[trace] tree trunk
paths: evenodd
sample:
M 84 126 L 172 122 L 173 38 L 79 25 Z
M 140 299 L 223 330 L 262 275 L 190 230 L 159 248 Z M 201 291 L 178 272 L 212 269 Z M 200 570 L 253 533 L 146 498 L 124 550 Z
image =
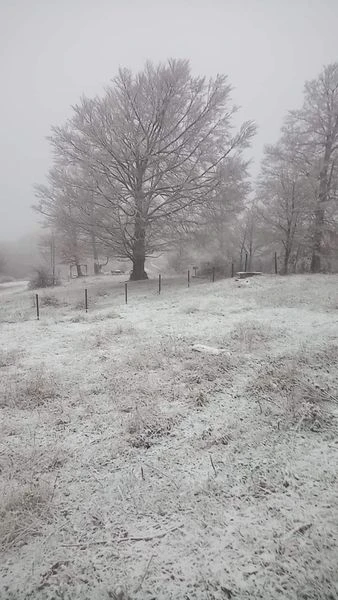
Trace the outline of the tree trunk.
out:
M 133 259 L 133 268 L 132 272 L 129 279 L 135 281 L 148 279 L 148 276 L 144 268 L 145 263 L 145 259 L 139 256 Z
M 300 251 L 300 245 L 298 244 L 296 253 L 294 258 L 293 267 L 293 273 L 297 273 L 298 259 L 299 261 Z
M 242 271 L 243 269 L 243 258 L 244 248 L 242 247 L 240 251 L 240 264 L 239 271 Z
M 137 215 L 135 222 L 134 242 L 133 251 L 133 256 L 132 260 L 133 264 L 133 268 L 132 272 L 130 276 L 130 280 L 136 281 L 140 280 L 149 279 L 144 267 L 145 265 L 145 228 L 142 219 L 141 215 Z
M 311 266 L 311 273 L 319 273 L 321 270 L 321 260 L 322 240 L 323 236 L 324 214 L 324 208 L 318 207 L 315 212 L 315 225 L 313 245 L 312 251 Z
M 99 275 L 101 271 L 101 266 L 99 262 L 99 258 L 97 250 L 96 239 L 94 231 L 92 229 L 91 234 L 91 238 L 93 255 L 94 263 L 94 273 L 95 275 Z
M 248 264 L 247 268 L 249 272 L 250 271 L 252 270 L 253 254 L 253 237 L 251 234 L 250 236 L 249 251 L 248 260 Z
M 315 221 L 312 252 L 311 265 L 310 269 L 312 273 L 317 273 L 321 271 L 321 255 L 324 227 L 326 202 L 328 198 L 328 193 L 329 181 L 328 177 L 329 169 L 329 162 L 332 150 L 332 137 L 327 137 L 323 162 L 319 177 L 319 189 L 317 206 L 314 213 Z
M 287 245 L 285 248 L 284 258 L 283 273 L 285 275 L 289 274 L 288 273 L 289 261 L 290 255 L 290 251 Z
M 286 233 L 286 239 L 284 243 L 283 241 L 284 251 L 283 272 L 284 275 L 288 275 L 290 257 L 291 255 L 292 242 L 291 241 L 291 227 L 289 222 L 288 225 Z
M 81 266 L 80 264 L 76 264 L 77 274 L 78 277 L 83 277 L 83 275 L 82 271 Z

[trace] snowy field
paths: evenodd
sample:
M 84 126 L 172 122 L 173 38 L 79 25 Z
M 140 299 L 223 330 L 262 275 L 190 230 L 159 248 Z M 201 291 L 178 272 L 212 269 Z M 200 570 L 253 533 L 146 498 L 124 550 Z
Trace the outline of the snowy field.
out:
M 41 319 L 35 320 L 34 293 L 17 286 L 2 287 L 0 295 L 0 600 L 142 600 L 276 600 L 336 600 L 338 596 L 337 555 L 338 532 L 337 439 L 338 339 L 338 276 L 257 277 L 248 281 L 193 282 L 189 290 L 183 280 L 164 281 L 161 296 L 157 295 L 157 281 L 129 284 L 128 306 L 124 304 L 123 282 L 111 277 L 74 281 L 62 287 L 40 292 Z M 83 308 L 83 286 L 88 285 L 89 314 Z

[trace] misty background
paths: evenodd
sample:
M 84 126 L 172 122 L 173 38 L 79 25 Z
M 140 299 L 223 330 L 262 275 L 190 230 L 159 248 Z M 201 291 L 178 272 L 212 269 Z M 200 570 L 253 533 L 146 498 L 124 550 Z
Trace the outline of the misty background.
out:
M 1 136 L 0 145 L 1 170 L 0 185 L 0 243 L 10 242 L 14 248 L 19 237 L 22 259 L 26 256 L 30 235 L 39 232 L 39 218 L 32 210 L 35 183 L 44 181 L 52 159 L 47 139 L 51 126 L 60 124 L 71 114 L 71 107 L 83 93 L 89 96 L 100 94 L 121 66 L 131 68 L 134 72 L 141 69 L 147 59 L 157 62 L 164 61 L 169 57 L 190 59 L 193 74 L 211 76 L 225 72 L 234 90 L 231 97 L 241 108 L 236 118 L 240 122 L 247 119 L 254 119 L 259 127 L 249 154 L 253 157 L 251 174 L 257 174 L 264 144 L 276 142 L 285 112 L 301 104 L 305 80 L 314 78 L 325 64 L 334 61 L 338 55 L 338 3 L 333 0 L 302 0 L 281 2 L 277 0 L 213 0 L 208 3 L 197 0 L 173 1 L 137 0 L 74 0 L 55 3 L 38 0 L 6 0 L 0 6 L 0 65 L 3 84 L 0 99 Z

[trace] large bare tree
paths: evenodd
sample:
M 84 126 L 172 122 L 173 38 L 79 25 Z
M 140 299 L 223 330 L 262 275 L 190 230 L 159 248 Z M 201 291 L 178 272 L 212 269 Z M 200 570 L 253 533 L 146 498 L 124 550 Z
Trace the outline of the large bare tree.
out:
M 121 69 L 103 96 L 92 99 L 84 97 L 73 109 L 73 115 L 63 127 L 54 127 L 51 139 L 57 167 L 67 168 L 69 182 L 74 188 L 82 189 L 82 202 L 87 202 L 89 197 L 100 213 L 95 232 L 114 248 L 117 255 L 130 258 L 133 268 L 131 278 L 136 279 L 146 278 L 145 258 L 166 246 L 175 226 L 179 227 L 192 213 L 208 203 L 212 196 L 222 185 L 222 168 L 233 155 L 239 155 L 249 144 L 255 130 L 253 122 L 245 122 L 237 133 L 233 131 L 232 117 L 237 109 L 231 103 L 231 87 L 223 74 L 209 80 L 191 75 L 188 60 L 170 60 L 165 64 L 154 65 L 148 62 L 143 71 L 134 76 L 128 69 Z
M 306 233 L 314 206 L 314 192 L 307 177 L 298 163 L 292 146 L 288 146 L 285 136 L 276 144 L 265 147 L 261 170 L 256 189 L 256 208 L 260 223 L 259 232 L 263 235 L 268 246 L 281 247 L 283 260 L 282 272 L 288 274 L 290 263 L 295 263 L 295 256 Z
M 77 189 L 70 185 L 67 180 L 65 169 L 52 169 L 48 175 L 49 185 L 42 185 L 36 186 L 35 191 L 37 203 L 33 208 L 44 216 L 44 225 L 48 227 L 53 232 L 57 248 L 57 252 L 60 259 L 63 262 L 76 265 L 77 275 L 81 277 L 83 275 L 81 265 L 87 253 L 86 248 L 86 240 L 84 239 L 83 220 L 82 212 L 80 209 L 82 202 Z
M 226 164 L 221 167 L 219 175 L 220 182 L 217 188 L 210 196 L 209 201 L 201 208 L 196 230 L 196 239 L 201 242 L 207 247 L 214 252 L 214 258 L 218 257 L 219 260 L 227 261 L 231 260 L 233 245 L 233 234 L 234 224 L 238 218 L 239 214 L 245 210 L 245 202 L 250 190 L 250 186 L 248 168 L 248 163 L 237 156 L 232 156 L 227 159 Z
M 307 175 L 314 182 L 316 189 L 316 203 L 313 215 L 312 248 L 311 272 L 319 272 L 322 266 L 321 261 L 327 226 L 327 217 L 332 209 L 332 203 L 337 201 L 338 152 L 338 62 L 325 67 L 317 79 L 305 83 L 304 102 L 301 109 L 290 112 L 286 122 L 286 132 L 296 152 L 298 164 L 302 164 Z

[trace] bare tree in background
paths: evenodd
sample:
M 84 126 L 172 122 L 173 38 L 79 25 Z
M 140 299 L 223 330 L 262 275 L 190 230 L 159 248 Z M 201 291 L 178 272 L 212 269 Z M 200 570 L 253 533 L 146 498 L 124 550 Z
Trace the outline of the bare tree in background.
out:
M 191 75 L 188 60 L 169 60 L 166 64 L 154 65 L 147 63 L 144 70 L 135 76 L 128 70 L 122 69 L 102 98 L 89 99 L 84 96 L 74 108 L 73 117 L 62 127 L 54 127 L 51 141 L 55 154 L 56 163 L 83 173 L 82 181 L 74 176 L 73 185 L 84 186 L 91 195 L 91 200 L 102 211 L 97 230 L 108 238 L 117 255 L 130 258 L 133 265 L 131 279 L 146 279 L 145 258 L 164 247 L 167 235 L 175 225 L 179 226 L 195 208 L 207 205 L 212 195 L 220 186 L 219 169 L 231 156 L 247 147 L 256 129 L 251 122 L 244 123 L 238 133 L 233 133 L 232 118 L 236 110 L 230 99 L 231 88 L 225 77 L 220 75 L 210 81 Z
M 256 189 L 257 209 L 260 222 L 260 230 L 264 232 L 266 242 L 271 248 L 281 246 L 283 258 L 283 274 L 288 273 L 291 262 L 295 263 L 295 254 L 307 227 L 309 227 L 310 217 L 314 208 L 314 192 L 309 183 L 308 179 L 297 162 L 292 148 L 288 147 L 284 137 L 277 144 L 265 147 L 261 170 Z
M 233 257 L 237 263 L 236 257 L 238 257 L 240 271 L 244 270 L 245 266 L 249 272 L 253 266 L 253 260 L 256 252 L 259 247 L 260 241 L 257 235 L 257 212 L 255 203 L 251 200 L 234 224 L 233 223 L 232 236 Z
M 287 134 L 298 156 L 298 164 L 302 163 L 306 169 L 307 176 L 316 184 L 316 205 L 314 209 L 313 220 L 311 271 L 315 273 L 320 271 L 322 266 L 321 260 L 327 223 L 326 217 L 332 208 L 332 204 L 337 202 L 337 190 L 336 181 L 338 174 L 338 62 L 325 67 L 318 78 L 305 84 L 305 95 L 303 107 L 299 110 L 291 111 L 286 122 Z
M 50 186 L 41 185 L 36 187 L 36 196 L 39 202 L 34 208 L 44 216 L 46 225 L 53 231 L 54 241 L 54 256 L 55 254 L 55 243 L 57 246 L 58 254 L 62 262 L 75 265 L 78 277 L 83 276 L 81 264 L 86 253 L 86 245 L 81 227 L 81 222 L 79 215 L 78 198 L 74 198 L 75 190 L 67 184 L 67 181 L 61 176 L 59 171 L 55 170 L 50 173 L 49 180 Z
M 250 190 L 250 185 L 248 171 L 248 164 L 239 156 L 234 155 L 221 167 L 219 175 L 220 179 L 220 183 L 216 190 L 211 194 L 209 201 L 202 206 L 196 228 L 196 239 L 203 244 L 213 248 L 214 258 L 230 261 L 233 245 L 233 238 L 232 231 L 236 221 L 245 208 L 245 204 L 247 196 Z
M 99 226 L 100 210 L 98 205 L 92 201 L 93 193 L 88 190 L 89 184 L 85 182 L 83 173 L 77 169 L 67 167 L 63 165 L 59 165 L 48 172 L 48 185 L 35 185 L 35 194 L 38 202 L 33 208 L 38 212 L 43 215 L 45 224 L 57 231 L 61 258 L 67 262 L 76 265 L 78 276 L 82 275 L 80 263 L 87 256 L 92 255 L 94 266 L 94 274 L 100 274 L 103 266 L 107 265 L 109 258 L 109 252 L 102 242 L 102 232 Z M 106 258 L 101 259 L 102 255 Z

